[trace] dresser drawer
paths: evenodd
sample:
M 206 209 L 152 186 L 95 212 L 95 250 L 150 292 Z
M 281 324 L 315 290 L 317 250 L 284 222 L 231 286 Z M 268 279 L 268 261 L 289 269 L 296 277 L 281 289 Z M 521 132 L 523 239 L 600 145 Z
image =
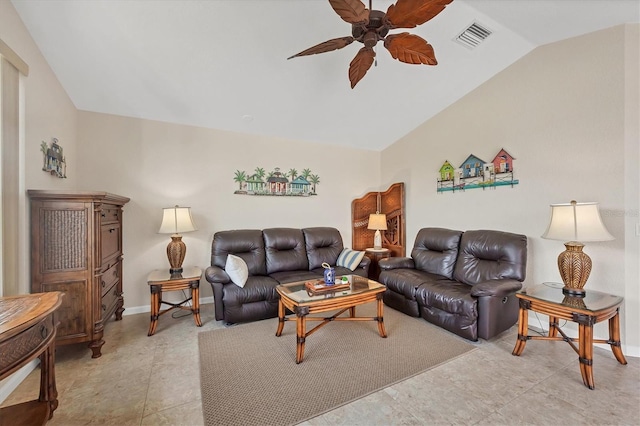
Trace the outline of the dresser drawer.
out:
M 119 223 L 121 220 L 121 214 L 122 210 L 118 207 L 109 207 L 103 206 L 100 214 L 101 216 L 101 220 L 102 224 L 113 223 Z
M 21 360 L 27 357 L 45 344 L 54 331 L 53 314 L 49 315 L 38 323 L 11 339 L 0 343 L 0 371 L 4 371 Z
M 113 224 L 103 225 L 101 228 L 101 259 L 103 267 L 107 262 L 108 260 L 120 254 L 122 246 L 121 241 L 121 233 L 120 224 Z
M 101 296 L 105 295 L 115 283 L 117 283 L 120 277 L 120 270 L 121 262 L 117 262 L 103 273 L 101 279 Z
M 103 320 L 106 320 L 106 313 L 113 313 L 113 308 L 117 301 L 120 295 L 118 288 L 118 286 L 114 284 L 113 286 L 108 289 L 102 297 L 101 301 L 101 305 L 102 315 Z

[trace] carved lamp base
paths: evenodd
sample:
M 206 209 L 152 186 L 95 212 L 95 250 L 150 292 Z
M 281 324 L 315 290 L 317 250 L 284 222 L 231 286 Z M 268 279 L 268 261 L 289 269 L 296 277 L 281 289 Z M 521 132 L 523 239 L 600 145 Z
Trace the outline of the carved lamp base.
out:
M 170 265 L 170 273 L 179 273 L 183 271 L 182 264 L 184 260 L 186 253 L 186 246 L 184 242 L 182 242 L 182 236 L 178 234 L 173 234 L 171 237 L 172 241 L 168 244 L 167 249 L 167 254 Z
M 564 284 L 563 293 L 575 297 L 584 297 L 585 293 L 584 287 L 592 269 L 592 262 L 590 257 L 582 251 L 584 246 L 582 243 L 572 241 L 564 244 L 567 249 L 558 256 L 558 267 Z

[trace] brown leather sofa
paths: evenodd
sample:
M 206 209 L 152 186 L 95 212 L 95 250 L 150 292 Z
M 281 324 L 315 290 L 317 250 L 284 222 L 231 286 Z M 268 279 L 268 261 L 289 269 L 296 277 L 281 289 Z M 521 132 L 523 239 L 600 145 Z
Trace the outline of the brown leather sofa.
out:
M 260 230 L 236 230 L 222 231 L 215 233 L 212 244 L 211 255 L 211 266 L 206 269 L 205 277 L 212 287 L 214 296 L 216 320 L 223 320 L 227 323 L 235 323 L 253 321 L 277 316 L 278 294 L 275 289 L 277 285 L 297 281 L 322 278 L 324 272 L 323 261 L 335 267 L 337 276 L 352 274 L 368 276 L 370 260 L 365 256 L 354 271 L 344 267 L 335 266 L 338 258 L 343 249 L 343 242 L 339 230 L 329 227 L 313 227 L 304 229 L 284 228 L 275 228 Z M 234 284 L 224 269 L 229 254 L 241 257 L 248 266 L 249 276 L 243 288 Z
M 521 288 L 526 275 L 527 239 L 524 235 L 488 230 L 459 231 L 441 228 L 422 228 L 417 235 L 411 256 L 385 259 L 378 262 L 381 269 L 379 281 L 388 287 L 384 295 L 384 303 L 411 316 L 422 318 L 462 337 L 474 341 L 479 338 L 488 339 L 515 325 L 518 315 L 518 303 L 514 293 Z

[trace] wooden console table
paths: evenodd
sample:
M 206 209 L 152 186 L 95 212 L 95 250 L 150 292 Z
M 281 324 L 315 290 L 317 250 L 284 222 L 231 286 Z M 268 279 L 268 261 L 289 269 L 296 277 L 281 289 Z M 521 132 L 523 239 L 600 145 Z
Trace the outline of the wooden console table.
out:
M 37 357 L 40 357 L 41 377 L 39 399 L 7 407 L 0 408 L 0 425 L 29 425 L 44 424 L 51 418 L 58 405 L 54 366 L 55 348 L 55 341 L 58 322 L 54 315 L 55 310 L 60 306 L 63 293 L 56 291 L 50 292 L 0 298 L 0 381 L 18 370 Z
M 577 297 L 563 294 L 561 289 L 542 284 L 528 287 L 516 293 L 520 305 L 517 340 L 512 354 L 518 356 L 524 351 L 527 340 L 550 340 L 567 342 L 579 356 L 580 368 L 584 384 L 590 389 L 595 389 L 592 366 L 593 360 L 593 343 L 604 343 L 609 344 L 616 359 L 623 365 L 627 364 L 621 348 L 619 318 L 619 308 L 623 301 L 622 297 L 595 291 L 589 289 L 584 297 Z M 528 310 L 548 315 L 549 319 L 549 330 L 547 336 L 528 336 Z M 593 340 L 593 325 L 604 320 L 609 320 L 609 340 Z M 578 338 L 568 337 L 559 326 L 559 319 L 576 322 L 578 326 Z M 573 343 L 578 341 L 578 347 Z

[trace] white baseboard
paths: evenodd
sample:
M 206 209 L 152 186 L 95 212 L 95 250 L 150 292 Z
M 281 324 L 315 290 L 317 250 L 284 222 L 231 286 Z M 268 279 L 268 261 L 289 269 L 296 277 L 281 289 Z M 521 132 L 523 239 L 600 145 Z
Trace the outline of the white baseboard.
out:
M 10 376 L 0 382 L 0 403 L 4 402 L 4 401 L 19 385 L 39 364 L 39 359 L 37 358 L 32 361 Z

